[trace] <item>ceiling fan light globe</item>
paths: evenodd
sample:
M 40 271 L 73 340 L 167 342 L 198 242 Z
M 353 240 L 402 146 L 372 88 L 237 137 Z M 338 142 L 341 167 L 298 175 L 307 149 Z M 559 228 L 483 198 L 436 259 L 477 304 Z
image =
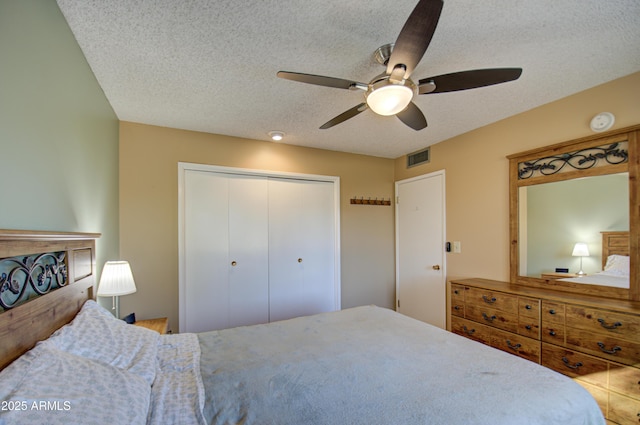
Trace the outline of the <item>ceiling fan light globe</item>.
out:
M 379 115 L 388 116 L 397 114 L 406 108 L 413 98 L 414 92 L 411 88 L 404 85 L 394 84 L 387 84 L 375 89 L 368 94 L 366 101 L 370 109 Z

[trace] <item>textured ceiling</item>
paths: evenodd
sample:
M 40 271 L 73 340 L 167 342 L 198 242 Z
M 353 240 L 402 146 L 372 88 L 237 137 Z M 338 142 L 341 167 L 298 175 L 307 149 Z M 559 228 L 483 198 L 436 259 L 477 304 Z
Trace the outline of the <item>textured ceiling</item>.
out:
M 278 70 L 324 75 L 366 82 L 385 69 L 373 59 L 373 52 L 383 44 L 393 43 L 418 0 L 246 0 L 57 0 L 100 85 L 120 120 L 269 141 L 268 131 L 281 130 L 287 133 L 283 143 L 393 158 L 614 79 L 640 71 L 640 0 L 445 0 L 443 12 L 429 48 L 412 76 L 412 80 L 469 69 L 501 67 L 522 67 L 524 72 L 518 81 L 466 91 L 419 96 L 414 102 L 422 109 L 430 126 L 416 133 L 394 117 L 383 117 L 367 111 L 331 129 L 319 130 L 321 124 L 363 101 L 362 92 L 334 89 L 284 80 L 275 77 Z

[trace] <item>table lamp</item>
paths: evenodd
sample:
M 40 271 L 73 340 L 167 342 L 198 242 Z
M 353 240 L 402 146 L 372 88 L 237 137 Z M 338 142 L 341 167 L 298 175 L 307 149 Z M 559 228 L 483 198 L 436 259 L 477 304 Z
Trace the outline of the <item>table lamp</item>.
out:
M 104 297 L 112 297 L 112 309 L 115 310 L 115 317 L 120 319 L 120 314 L 119 297 L 125 295 L 131 294 L 136 292 L 136 287 L 130 266 L 127 261 L 107 261 L 104 266 L 102 272 L 98 289 L 97 296 Z
M 586 243 L 576 243 L 573 250 L 572 255 L 573 256 L 579 256 L 580 258 L 580 271 L 576 274 L 581 276 L 586 274 L 582 269 L 582 258 L 586 256 L 589 256 L 589 253 L 588 248 Z

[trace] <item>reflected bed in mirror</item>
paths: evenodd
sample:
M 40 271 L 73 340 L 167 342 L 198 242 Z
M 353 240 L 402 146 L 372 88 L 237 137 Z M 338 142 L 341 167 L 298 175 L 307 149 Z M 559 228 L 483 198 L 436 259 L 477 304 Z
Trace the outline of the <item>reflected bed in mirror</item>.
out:
M 567 269 L 569 273 L 575 274 L 581 271 L 591 276 L 602 271 L 607 257 L 602 251 L 607 247 L 601 246 L 602 230 L 627 231 L 626 249 L 628 254 L 629 208 L 628 172 L 607 175 L 593 176 L 520 187 L 518 196 L 519 214 L 519 275 L 540 278 L 558 269 Z M 586 256 L 578 257 L 572 255 L 576 242 L 584 243 L 588 249 Z M 605 285 L 620 287 L 619 279 L 611 279 L 610 283 L 605 280 Z
M 640 187 L 637 182 L 640 177 L 640 125 L 581 138 L 508 156 L 510 173 L 510 281 L 520 285 L 620 299 L 640 300 L 640 260 Z M 607 242 L 601 242 L 602 235 L 619 233 L 624 234 L 625 253 L 611 252 Z M 623 255 L 623 263 L 628 264 L 628 279 L 617 276 L 620 260 L 609 255 Z M 573 253 L 576 243 L 585 243 L 589 252 Z M 583 271 L 585 276 L 576 277 L 578 271 Z
M 630 260 L 629 253 L 629 232 L 625 231 L 620 232 L 602 232 L 602 268 L 598 271 L 591 274 L 586 272 L 587 274 L 570 278 L 564 278 L 558 279 L 564 282 L 569 282 L 581 284 L 598 285 L 629 289 L 629 278 Z

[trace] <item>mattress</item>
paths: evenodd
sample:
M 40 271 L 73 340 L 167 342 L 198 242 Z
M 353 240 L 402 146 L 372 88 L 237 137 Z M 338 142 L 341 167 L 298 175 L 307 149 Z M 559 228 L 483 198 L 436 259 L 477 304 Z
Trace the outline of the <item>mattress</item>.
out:
M 569 378 L 544 367 L 383 308 L 367 306 L 266 324 L 197 334 L 201 350 L 200 367 L 205 393 L 204 415 L 208 424 L 445 424 L 449 425 L 464 424 L 545 424 L 605 424 L 600 409 L 590 394 Z

